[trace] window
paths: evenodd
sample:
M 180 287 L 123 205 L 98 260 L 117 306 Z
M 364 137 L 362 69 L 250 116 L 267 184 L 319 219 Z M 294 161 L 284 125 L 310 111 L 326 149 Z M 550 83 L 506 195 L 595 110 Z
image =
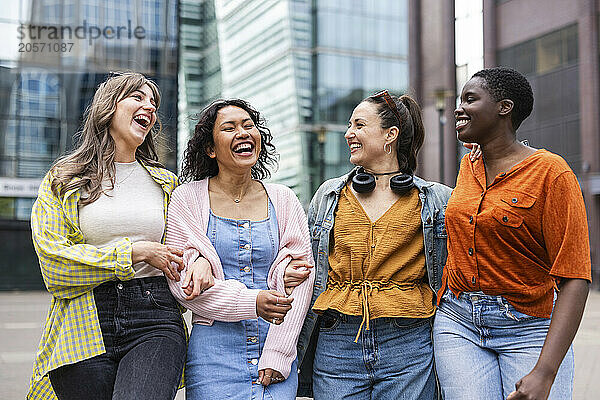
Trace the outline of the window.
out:
M 535 101 L 532 115 L 524 121 L 518 132 L 519 139 L 527 139 L 533 147 L 546 148 L 563 156 L 576 174 L 581 170 L 581 162 L 579 120 L 579 100 L 578 57 L 578 47 L 577 25 L 571 25 L 564 28 L 499 51 L 498 60 L 499 65 L 513 67 L 527 76 L 533 89 Z
M 566 65 L 576 63 L 578 59 L 578 46 L 577 25 L 572 25 L 565 28 L 552 32 L 540 37 L 498 51 L 498 64 L 512 67 L 526 75 L 533 73 L 546 73 Z

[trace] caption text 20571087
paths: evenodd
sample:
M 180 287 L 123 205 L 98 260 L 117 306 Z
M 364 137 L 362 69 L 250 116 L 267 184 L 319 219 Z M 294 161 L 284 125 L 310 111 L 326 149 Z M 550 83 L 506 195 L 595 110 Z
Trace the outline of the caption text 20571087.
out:
M 60 52 L 63 53 L 67 52 L 71 52 L 74 44 L 73 42 L 67 43 L 54 42 L 54 43 L 39 42 L 35 43 L 24 43 L 20 42 L 18 45 L 18 51 L 22 53 L 24 52 L 43 53 L 56 53 Z

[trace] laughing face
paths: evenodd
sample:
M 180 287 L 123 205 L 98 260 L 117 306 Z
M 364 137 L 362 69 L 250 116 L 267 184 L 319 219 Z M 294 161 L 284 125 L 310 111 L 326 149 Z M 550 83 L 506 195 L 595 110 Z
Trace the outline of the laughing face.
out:
M 213 130 L 214 148 L 208 149 L 207 154 L 216 160 L 220 170 L 224 168 L 236 170 L 250 170 L 257 162 L 261 149 L 261 136 L 259 131 L 247 111 L 239 107 L 233 106 L 227 106 L 222 108 L 218 111 Z
M 156 121 L 156 105 L 153 93 L 149 86 L 145 84 L 141 88 L 134 91 L 117 103 L 115 112 L 112 118 L 110 128 L 110 134 L 115 142 L 117 153 L 134 155 L 136 148 L 142 144 Z
M 479 77 L 475 77 L 468 81 L 465 85 L 461 93 L 461 101 L 455 112 L 457 138 L 464 142 L 484 143 L 490 139 L 489 133 L 493 131 L 499 120 L 500 103 L 494 100 L 484 85 L 485 81 Z
M 385 130 L 381 126 L 381 119 L 377 112 L 377 107 L 372 103 L 364 101 L 355 108 L 349 121 L 348 128 L 345 135 L 350 151 L 350 161 L 352 164 L 362 166 L 368 169 L 377 170 L 376 166 L 381 164 L 381 162 L 387 155 L 384 150 L 384 146 L 386 142 Z

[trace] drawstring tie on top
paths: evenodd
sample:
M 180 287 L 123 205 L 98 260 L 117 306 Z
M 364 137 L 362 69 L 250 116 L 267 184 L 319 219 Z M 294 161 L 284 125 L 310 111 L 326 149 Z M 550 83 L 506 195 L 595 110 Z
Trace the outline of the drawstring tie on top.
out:
M 366 321 L 366 330 L 370 329 L 369 323 L 370 319 L 369 307 L 368 302 L 368 296 L 372 293 L 373 287 L 370 281 L 363 281 L 360 286 L 362 301 L 363 313 L 363 318 L 356 336 L 354 342 L 357 343 L 361 333 L 363 325 L 365 325 Z

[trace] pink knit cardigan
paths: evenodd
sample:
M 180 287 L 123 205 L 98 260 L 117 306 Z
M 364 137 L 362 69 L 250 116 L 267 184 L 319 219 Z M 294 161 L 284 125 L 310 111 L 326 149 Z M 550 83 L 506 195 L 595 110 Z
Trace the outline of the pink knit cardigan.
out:
M 186 268 L 179 282 L 168 280 L 171 291 L 180 304 L 193 312 L 193 323 L 211 325 L 214 320 L 232 322 L 257 318 L 256 307 L 256 298 L 260 290 L 247 288 L 244 284 L 236 280 L 225 280 L 222 265 L 215 249 L 206 234 L 210 208 L 208 192 L 208 179 L 182 184 L 173 191 L 168 209 L 166 239 L 168 245 L 184 249 L 183 261 L 186 267 L 197 258 L 200 254 L 210 262 L 216 285 L 189 302 L 181 287 Z M 264 183 L 267 194 L 275 208 L 279 231 L 279 252 L 268 273 L 268 288 L 284 293 L 283 273 L 291 259 L 304 259 L 313 265 L 313 259 L 306 216 L 300 203 L 292 190 L 282 185 Z M 282 324 L 270 326 L 258 366 L 259 370 L 269 368 L 279 371 L 285 378 L 289 376 L 291 365 L 296 357 L 296 345 L 300 330 L 309 306 L 314 278 L 314 271 L 310 277 L 293 291 L 292 309 L 288 312 Z

